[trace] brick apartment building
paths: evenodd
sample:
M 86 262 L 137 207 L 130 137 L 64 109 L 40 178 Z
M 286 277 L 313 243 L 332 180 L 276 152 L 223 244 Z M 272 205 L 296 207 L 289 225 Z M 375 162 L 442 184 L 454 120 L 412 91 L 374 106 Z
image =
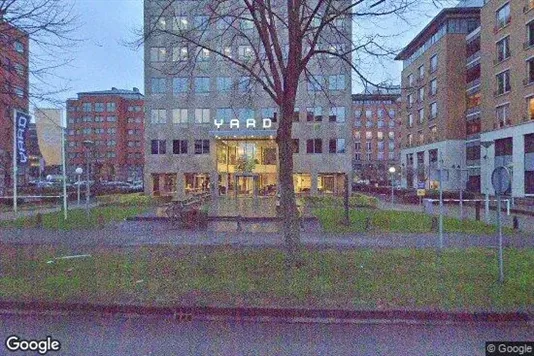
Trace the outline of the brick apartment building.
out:
M 91 168 L 91 178 L 97 181 L 111 181 L 142 180 L 143 176 L 144 156 L 144 97 L 136 87 L 131 90 L 113 88 L 109 90 L 78 93 L 78 99 L 67 99 L 67 170 L 69 177 L 74 177 L 76 168 L 81 167 L 85 170 L 88 152 Z M 89 149 L 84 145 L 84 141 L 92 142 Z
M 13 127 L 13 112 L 15 108 L 28 113 L 29 105 L 28 91 L 29 89 L 29 76 L 28 71 L 29 59 L 29 35 L 13 26 L 2 18 L 2 14 L 0 14 L 0 196 L 6 194 L 6 188 L 11 187 L 12 183 Z M 28 174 L 29 169 L 24 167 L 19 167 L 19 181 L 22 185 L 29 179 Z
M 444 189 L 456 190 L 462 187 L 475 192 L 486 194 L 494 194 L 491 184 L 491 173 L 496 166 L 506 166 L 512 174 L 512 184 L 508 193 L 515 197 L 534 196 L 534 1 L 472 1 L 470 6 L 443 10 L 397 57 L 404 61 L 403 82 L 403 126 L 404 138 L 401 159 L 410 169 L 406 175 L 403 183 L 407 188 L 423 181 L 429 188 L 437 187 L 437 169 L 440 165 L 445 171 L 443 178 Z M 427 125 L 424 118 L 418 123 L 417 110 L 430 108 L 430 117 Z M 431 103 L 418 101 L 422 90 L 423 94 L 430 89 Z M 466 27 L 450 24 L 458 18 L 466 18 Z M 430 77 L 421 66 L 431 65 Z M 432 71 L 434 63 L 437 70 Z
M 397 93 L 353 94 L 353 109 L 355 117 L 355 123 L 353 131 L 354 139 L 354 174 L 355 181 L 381 185 L 388 184 L 391 179 L 389 168 L 394 167 L 400 172 L 399 158 L 400 152 L 400 127 L 399 123 L 400 93 L 400 88 Z

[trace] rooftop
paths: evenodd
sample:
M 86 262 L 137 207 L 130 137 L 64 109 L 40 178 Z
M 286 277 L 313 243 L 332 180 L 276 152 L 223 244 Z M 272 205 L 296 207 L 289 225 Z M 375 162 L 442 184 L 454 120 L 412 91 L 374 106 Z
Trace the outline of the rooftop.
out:
M 83 92 L 77 93 L 79 99 L 86 96 L 119 96 L 123 97 L 127 99 L 143 99 L 144 95 L 140 93 L 139 89 L 134 87 L 132 90 L 124 89 L 120 89 L 113 87 L 109 90 L 95 91 L 87 92 Z M 76 99 L 69 99 L 72 100 L 78 100 Z

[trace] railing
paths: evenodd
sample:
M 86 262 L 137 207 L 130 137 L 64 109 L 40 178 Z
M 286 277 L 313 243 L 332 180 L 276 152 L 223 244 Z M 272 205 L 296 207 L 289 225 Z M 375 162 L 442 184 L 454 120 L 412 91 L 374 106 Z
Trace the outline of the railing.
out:
M 480 50 L 478 51 L 467 58 L 466 62 L 468 65 L 473 64 L 471 63 L 477 60 L 480 60 L 481 55 L 481 51 Z

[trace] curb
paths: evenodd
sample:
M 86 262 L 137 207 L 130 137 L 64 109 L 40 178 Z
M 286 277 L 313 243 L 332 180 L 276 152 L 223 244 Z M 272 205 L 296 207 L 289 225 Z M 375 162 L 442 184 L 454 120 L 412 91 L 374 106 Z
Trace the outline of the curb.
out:
M 462 323 L 514 323 L 534 325 L 534 314 L 523 312 L 502 313 L 478 312 L 410 311 L 393 310 L 385 311 L 374 310 L 356 311 L 337 309 L 308 309 L 248 308 L 206 307 L 189 307 L 185 306 L 165 307 L 151 307 L 135 305 L 109 305 L 74 303 L 17 302 L 0 302 L 0 314 L 84 314 L 138 316 L 168 316 L 180 321 L 206 320 L 263 321 L 271 321 L 301 323 L 406 323 L 410 324 L 431 323 L 447 324 Z

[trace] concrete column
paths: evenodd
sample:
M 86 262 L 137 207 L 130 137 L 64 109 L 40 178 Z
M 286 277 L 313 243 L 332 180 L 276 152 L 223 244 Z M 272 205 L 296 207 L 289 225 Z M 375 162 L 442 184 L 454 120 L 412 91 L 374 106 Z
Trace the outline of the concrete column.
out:
M 524 135 L 520 134 L 513 137 L 513 163 L 512 167 L 510 167 L 513 172 L 512 187 L 512 197 L 524 197 L 525 193 L 525 184 L 524 180 L 525 176 L 525 155 L 524 150 L 525 146 L 524 139 Z
M 316 172 L 311 172 L 311 195 L 313 196 L 317 196 L 318 194 L 318 173 Z
M 219 175 L 217 171 L 218 170 L 214 170 L 210 172 L 210 184 L 211 188 L 210 191 L 213 198 L 218 197 L 219 195 L 219 186 L 218 179 Z
M 177 175 L 176 186 L 177 194 L 176 194 L 178 199 L 183 199 L 185 196 L 185 174 L 182 172 L 178 172 Z

